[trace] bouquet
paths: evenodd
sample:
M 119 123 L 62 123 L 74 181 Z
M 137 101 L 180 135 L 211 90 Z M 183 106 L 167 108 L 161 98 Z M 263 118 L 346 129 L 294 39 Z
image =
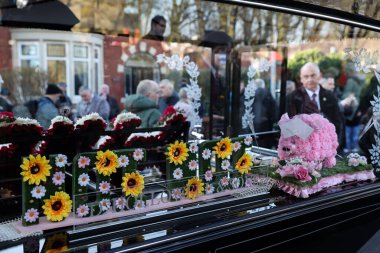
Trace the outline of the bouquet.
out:
M 97 143 L 101 136 L 101 132 L 105 130 L 107 125 L 104 119 L 97 113 L 91 113 L 81 118 L 76 122 L 74 130 L 77 137 L 80 152 L 83 152 L 93 150 L 94 145 Z

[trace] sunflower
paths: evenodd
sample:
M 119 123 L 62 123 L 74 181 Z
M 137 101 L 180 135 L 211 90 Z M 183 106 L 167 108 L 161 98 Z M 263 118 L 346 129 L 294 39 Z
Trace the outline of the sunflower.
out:
M 203 185 L 204 187 L 204 183 L 199 179 L 195 177 L 194 177 L 190 179 L 189 178 L 187 185 L 186 184 L 185 194 L 188 198 L 195 199 L 196 197 L 201 195 L 204 190 Z
M 168 152 L 164 154 L 166 154 L 168 156 L 169 160 L 170 163 L 174 163 L 176 165 L 180 164 L 181 166 L 184 161 L 185 161 L 189 154 L 188 155 L 188 151 L 189 151 L 184 142 L 181 142 L 175 141 L 175 143 L 170 144 L 168 148 Z
M 50 175 L 50 171 L 51 167 L 49 164 L 49 160 L 47 160 L 45 156 L 41 157 L 40 153 L 35 158 L 33 155 L 29 155 L 29 159 L 24 157 L 23 162 L 24 163 L 20 166 L 23 170 L 21 173 L 24 182 L 28 181 L 29 185 L 34 184 L 39 185 L 41 181 L 47 182 L 46 181 L 46 177 Z
M 253 165 L 252 161 L 252 157 L 249 154 L 245 153 L 240 157 L 240 158 L 236 164 L 236 168 L 239 172 L 241 174 L 248 174 L 251 169 L 251 168 Z
M 45 199 L 44 201 L 44 205 L 41 207 L 44 209 L 44 213 L 47 217 L 47 220 L 56 221 L 60 221 L 67 217 L 71 211 L 72 207 L 72 201 L 70 200 L 70 196 L 65 192 L 61 191 L 59 192 L 55 192 L 55 196 L 50 196 L 50 199 Z
M 142 176 L 137 172 L 134 172 L 130 173 L 125 173 L 124 177 L 121 179 L 123 179 L 123 183 L 121 184 L 122 188 L 122 191 L 125 192 L 125 195 L 128 196 L 130 195 L 135 197 L 142 193 L 142 191 L 144 188 L 144 177 Z
M 110 176 L 111 174 L 116 172 L 116 168 L 118 168 L 119 167 L 118 158 L 116 154 L 109 150 L 105 151 L 107 152 L 99 151 L 97 153 L 97 162 L 95 162 L 98 173 L 103 175 L 106 176 Z
M 219 141 L 214 148 L 215 148 L 216 153 L 218 157 L 219 158 L 224 159 L 229 157 L 232 153 L 233 149 L 233 145 L 230 138 L 226 137 Z

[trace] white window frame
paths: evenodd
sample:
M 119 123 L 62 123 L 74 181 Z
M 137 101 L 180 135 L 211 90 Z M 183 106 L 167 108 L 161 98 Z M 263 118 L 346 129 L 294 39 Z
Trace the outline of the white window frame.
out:
M 41 65 L 40 48 L 40 47 L 39 43 L 36 41 L 21 41 L 17 42 L 17 53 L 19 57 L 18 58 L 18 64 L 17 62 L 18 67 L 21 67 L 22 65 L 22 61 L 25 60 L 36 60 L 38 63 L 38 67 L 42 66 Z M 36 49 L 37 51 L 35 56 L 22 55 L 22 46 L 24 46 L 25 45 L 32 45 L 36 46 Z

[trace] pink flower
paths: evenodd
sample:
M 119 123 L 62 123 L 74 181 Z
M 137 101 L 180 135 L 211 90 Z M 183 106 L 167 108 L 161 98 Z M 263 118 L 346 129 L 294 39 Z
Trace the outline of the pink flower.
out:
M 307 182 L 311 180 L 311 178 L 308 172 L 308 169 L 305 167 L 301 165 L 298 165 L 296 169 L 294 171 L 294 177 L 299 180 L 305 182 Z
M 283 166 L 282 168 L 277 170 L 277 171 L 280 175 L 281 177 L 285 177 L 291 175 L 295 174 L 294 173 L 295 168 L 294 165 L 288 165 L 290 166 L 286 165 L 288 166 Z

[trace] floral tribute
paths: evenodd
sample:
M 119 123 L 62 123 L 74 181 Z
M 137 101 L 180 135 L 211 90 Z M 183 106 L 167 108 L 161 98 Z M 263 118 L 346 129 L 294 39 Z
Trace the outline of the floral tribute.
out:
M 16 155 L 21 157 L 34 153 L 35 149 L 34 149 L 38 141 L 38 139 L 42 134 L 43 129 L 40 125 L 36 120 L 16 117 L 10 112 L 0 112 L 0 138 L 6 138 L 10 140 L 17 139 L 17 136 L 23 135 L 28 136 L 29 140 L 23 140 L 19 142 L 14 142 L 0 145 L 0 159 L 8 159 Z
M 64 116 L 57 116 L 52 119 L 50 126 L 45 133 L 45 136 L 52 137 L 54 136 L 56 138 L 49 140 L 51 141 L 44 140 L 39 148 L 38 153 L 43 155 L 56 154 L 67 154 L 71 159 L 74 155 L 75 149 L 72 148 L 75 146 L 74 133 L 74 125 L 72 121 L 68 118 Z
M 269 174 L 272 178 L 277 179 L 277 184 L 280 189 L 296 197 L 305 198 L 328 187 L 345 182 L 366 180 L 374 178 L 373 170 L 371 166 L 367 164 L 366 158 L 356 154 L 352 154 L 348 155 L 346 161 L 336 161 L 335 157 L 337 145 L 337 139 L 333 125 L 321 116 L 317 114 L 306 115 L 302 114 L 289 119 L 287 115 L 282 116 L 279 124 L 282 131 L 279 143 L 278 150 L 279 160 L 278 165 L 272 167 Z M 289 135 L 288 129 L 291 125 L 293 134 Z M 295 124 L 302 127 L 297 130 Z M 305 136 L 305 132 L 310 133 Z M 306 130 L 310 127 L 310 131 Z
M 73 195 L 75 199 L 75 204 L 74 209 L 76 217 L 83 218 L 103 214 L 112 208 L 118 212 L 122 211 L 134 206 L 138 198 L 144 200 L 142 193 L 144 186 L 144 177 L 137 172 L 137 163 L 145 160 L 146 154 L 146 150 L 138 148 L 139 149 L 111 150 L 92 152 L 81 153 L 74 157 L 73 162 Z M 95 201 L 90 202 L 87 193 L 88 186 L 91 180 L 95 182 L 97 189 Z M 112 189 L 121 188 L 125 196 L 119 196 L 111 199 L 111 195 Z M 117 174 L 122 176 L 122 182 L 117 185 L 113 183 L 111 176 Z M 90 178 L 91 172 L 95 172 L 95 178 Z
M 39 154 L 35 156 L 31 155 L 24 158 L 20 168 L 22 169 L 21 174 L 23 180 L 22 187 L 23 200 L 22 207 L 22 219 L 23 225 L 27 226 L 39 223 L 39 218 L 44 215 L 47 220 L 55 222 L 64 220 L 70 213 L 72 208 L 72 201 L 69 196 L 65 191 L 65 185 L 67 161 L 67 157 L 61 154 L 55 155 L 50 155 L 48 160 L 45 156 Z
M 77 120 L 76 125 L 75 123 L 74 129 L 77 135 L 79 146 L 81 152 L 88 151 L 92 150 L 94 146 L 100 138 L 100 133 L 106 129 L 107 125 L 104 119 L 97 113 L 91 113 Z
M 168 145 L 166 154 L 167 160 L 167 172 L 166 174 L 168 187 L 171 191 L 171 200 L 179 200 L 184 197 L 193 200 L 204 194 L 210 194 L 223 190 L 240 188 L 246 186 L 243 183 L 251 173 L 254 163 L 251 155 L 245 152 L 246 148 L 251 146 L 253 140 L 251 136 L 232 138 L 227 137 L 219 140 L 206 141 L 199 144 L 197 142 L 185 143 L 177 141 Z M 211 166 L 213 160 L 215 166 Z

